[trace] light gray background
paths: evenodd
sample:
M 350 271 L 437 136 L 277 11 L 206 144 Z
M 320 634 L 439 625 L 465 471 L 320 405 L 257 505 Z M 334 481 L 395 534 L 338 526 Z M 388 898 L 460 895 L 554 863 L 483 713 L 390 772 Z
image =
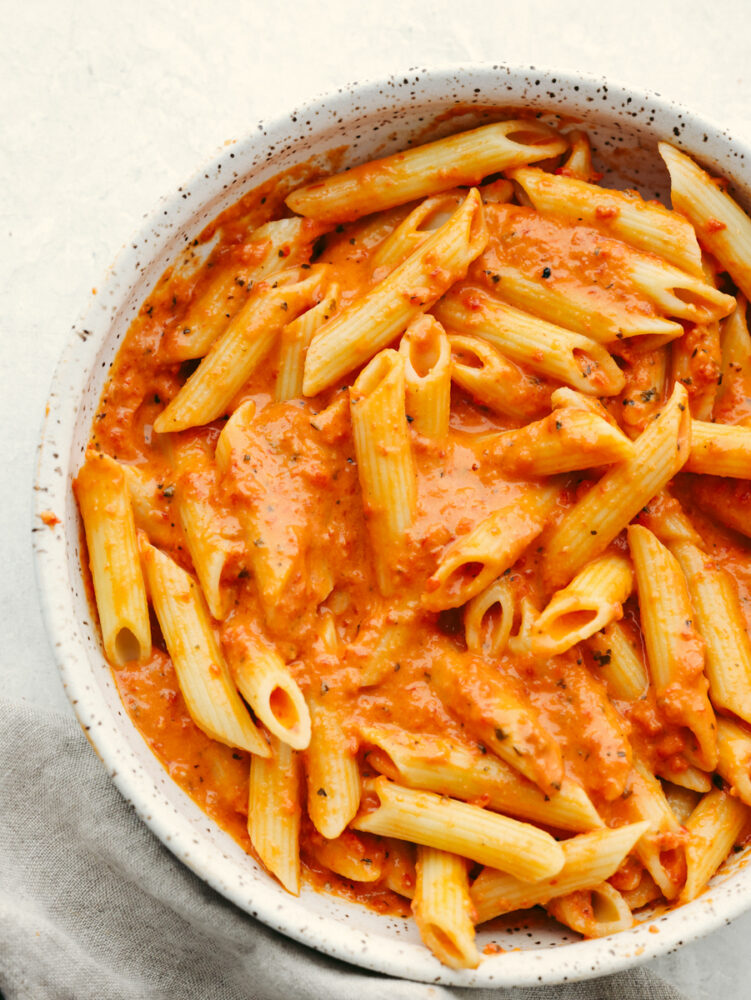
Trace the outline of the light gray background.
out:
M 0 399 L 0 508 L 2 516 L 0 627 L 4 641 L 0 678 L 5 694 L 70 712 L 51 660 L 39 612 L 30 553 L 30 493 L 36 440 L 50 377 L 68 333 L 114 255 L 162 193 L 171 193 L 225 142 L 314 95 L 344 83 L 424 65 L 482 60 L 586 71 L 661 92 L 720 122 L 747 142 L 751 141 L 750 6 L 747 0 L 635 0 L 617 5 L 604 0 L 458 0 L 299 0 L 288 4 L 241 0 L 29 0 L 0 0 L 0 333 L 4 350 Z M 694 1000 L 741 1000 L 751 993 L 751 913 L 710 937 L 652 965 Z

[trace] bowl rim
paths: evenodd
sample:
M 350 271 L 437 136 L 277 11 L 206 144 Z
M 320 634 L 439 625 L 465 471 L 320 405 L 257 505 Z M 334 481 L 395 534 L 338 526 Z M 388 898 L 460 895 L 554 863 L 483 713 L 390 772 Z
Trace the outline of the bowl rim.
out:
M 128 763 L 133 754 L 128 740 L 101 724 L 103 697 L 85 683 L 80 669 L 89 667 L 82 637 L 75 638 L 69 628 L 72 612 L 65 518 L 48 527 L 39 520 L 47 510 L 62 512 L 70 501 L 70 474 L 75 466 L 71 448 L 81 396 L 69 407 L 69 378 L 77 373 L 81 390 L 91 376 L 98 353 L 106 341 L 115 307 L 108 313 L 107 294 L 121 271 L 137 281 L 139 265 L 134 250 L 161 233 L 159 223 L 163 216 L 192 224 L 184 196 L 226 161 L 234 144 L 225 142 L 174 194 L 162 196 L 118 253 L 66 340 L 51 382 L 37 450 L 32 507 L 32 542 L 38 596 L 52 653 L 77 720 L 119 791 L 151 830 L 174 855 L 223 896 L 269 926 L 328 955 L 374 971 L 418 981 L 470 987 L 552 984 L 613 973 L 656 957 L 715 930 L 751 906 L 751 870 L 747 890 L 734 892 L 722 883 L 690 903 L 614 936 L 538 950 L 516 951 L 485 959 L 477 970 L 454 971 L 441 966 L 426 950 L 422 961 L 407 963 L 398 957 L 401 951 L 363 940 L 364 932 L 332 920 L 295 921 L 301 903 L 274 883 L 249 908 L 248 901 L 219 878 L 204 859 L 192 856 L 192 838 L 175 828 L 158 810 L 153 788 L 145 788 Z M 446 86 L 461 73 L 487 77 L 504 73 L 516 90 L 508 92 L 509 105 L 522 102 L 523 81 L 531 75 L 566 92 L 576 102 L 605 90 L 611 107 L 613 97 L 630 98 L 691 125 L 688 133 L 710 135 L 744 162 L 751 192 L 751 146 L 730 136 L 729 130 L 656 92 L 574 70 L 475 61 L 451 63 L 367 78 L 318 95 L 288 112 L 280 112 L 239 139 L 233 147 L 268 147 L 275 133 L 282 135 L 296 117 L 349 112 L 353 96 L 369 109 L 416 73 L 432 87 Z M 254 185 L 244 176 L 237 196 Z M 131 722 L 128 736 L 135 736 L 151 752 Z M 341 906 L 360 905 L 341 899 Z M 680 134 L 672 140 L 682 146 Z

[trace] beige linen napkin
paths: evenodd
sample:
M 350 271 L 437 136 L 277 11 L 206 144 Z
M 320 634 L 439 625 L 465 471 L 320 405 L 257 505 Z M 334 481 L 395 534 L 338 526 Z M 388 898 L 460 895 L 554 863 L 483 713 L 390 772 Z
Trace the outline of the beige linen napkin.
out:
M 73 719 L 0 699 L 0 990 L 7 1000 L 276 1000 L 542 1000 L 682 1000 L 679 992 L 642 969 L 605 979 L 559 987 L 504 990 L 454 989 L 392 979 L 338 962 L 283 937 L 255 921 L 214 892 L 173 857 L 126 805 Z

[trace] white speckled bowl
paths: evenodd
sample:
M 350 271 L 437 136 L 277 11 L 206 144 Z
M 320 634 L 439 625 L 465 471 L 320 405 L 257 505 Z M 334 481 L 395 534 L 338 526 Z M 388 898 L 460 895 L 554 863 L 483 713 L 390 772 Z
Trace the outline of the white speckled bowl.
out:
M 61 521 L 50 529 L 37 520 L 34 541 L 40 592 L 47 625 L 66 690 L 81 724 L 119 789 L 151 829 L 185 864 L 233 902 L 273 928 L 326 953 L 367 968 L 412 979 L 466 986 L 499 986 L 562 982 L 610 973 L 664 953 L 729 921 L 751 904 L 751 873 L 742 854 L 732 858 L 701 898 L 677 911 L 655 914 L 632 931 L 602 940 L 584 941 L 526 913 L 479 935 L 480 947 L 493 940 L 508 952 L 487 958 L 476 971 L 455 972 L 440 965 L 421 944 L 415 926 L 307 889 L 297 898 L 289 896 L 195 806 L 166 773 L 128 719 L 100 648 L 81 575 L 77 513 L 70 483 L 80 463 L 107 370 L 141 302 L 178 251 L 203 228 L 205 223 L 255 185 L 294 163 L 345 143 L 348 164 L 403 148 L 410 136 L 432 137 L 472 126 L 472 113 L 430 127 L 439 114 L 458 105 L 532 109 L 582 120 L 609 172 L 605 184 L 637 186 L 649 197 L 663 191 L 668 178 L 658 163 L 654 144 L 665 137 L 699 156 L 708 167 L 731 178 L 740 200 L 751 198 L 751 156 L 719 128 L 661 97 L 574 74 L 487 65 L 437 70 L 413 69 L 398 77 L 346 87 L 270 123 L 258 124 L 246 137 L 227 148 L 174 195 L 162 201 L 118 257 L 80 323 L 75 326 L 55 374 L 40 446 L 35 501 L 37 515 L 51 509 Z

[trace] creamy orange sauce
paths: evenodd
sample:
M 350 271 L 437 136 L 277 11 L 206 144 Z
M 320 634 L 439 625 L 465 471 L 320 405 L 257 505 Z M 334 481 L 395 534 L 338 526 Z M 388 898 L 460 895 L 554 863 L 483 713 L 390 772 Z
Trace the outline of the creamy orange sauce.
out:
M 621 823 L 633 748 L 652 766 L 684 767 L 691 734 L 673 724 L 651 693 L 637 703 L 611 702 L 592 656 L 576 649 L 546 661 L 507 653 L 493 662 L 466 653 L 460 610 L 433 614 L 419 609 L 419 598 L 444 549 L 528 485 L 522 480 L 503 477 L 485 454 L 484 435 L 517 426 L 453 389 L 450 435 L 440 444 L 411 432 L 417 470 L 418 504 L 407 553 L 400 566 L 396 605 L 413 610 L 409 635 L 378 685 L 360 688 L 361 664 L 375 648 L 389 608 L 376 587 L 345 390 L 357 372 L 314 399 L 272 402 L 279 357 L 274 352 L 249 379 L 230 409 L 251 398 L 258 410 L 245 451 L 226 477 L 193 475 L 190 488 L 211 501 L 222 533 L 235 541 L 223 578 L 232 609 L 217 629 L 230 661 L 252 636 L 275 644 L 304 694 L 324 698 L 341 721 L 347 747 L 359 751 L 365 769 L 367 747 L 359 744 L 360 729 L 385 722 L 415 733 L 443 734 L 474 745 L 485 740 L 486 724 L 481 707 L 501 680 L 534 707 L 547 737 L 560 747 L 566 776 L 580 782 L 608 822 Z M 92 429 L 91 446 L 149 473 L 157 492 L 152 539 L 184 568 L 192 567 L 172 506 L 175 472 L 152 425 L 196 365 L 173 360 L 189 308 L 220 272 L 238 276 L 260 251 L 248 237 L 259 224 L 285 214 L 283 195 L 309 177 L 301 167 L 249 194 L 205 229 L 196 242 L 198 248 L 217 239 L 205 265 L 188 275 L 169 269 L 142 307 L 114 363 Z M 251 854 L 247 829 L 248 755 L 207 738 L 189 716 L 156 623 L 153 619 L 154 650 L 148 662 L 113 670 L 125 707 L 142 735 L 176 782 Z M 590 228 L 566 226 L 519 206 L 487 205 L 491 243 L 470 271 L 470 279 L 493 290 L 493 268 L 507 263 L 605 310 L 655 315 L 655 307 L 622 276 L 622 246 Z M 341 309 L 374 284 L 371 261 L 375 248 L 412 206 L 379 217 L 337 227 L 309 224 L 305 246 L 286 263 L 325 262 L 342 288 Z M 654 352 L 632 354 L 622 345 L 626 390 L 607 405 L 622 425 L 636 433 L 661 401 L 662 383 Z M 691 503 L 691 477 L 679 481 L 681 498 L 709 546 L 736 580 L 747 621 L 751 624 L 751 541 L 719 527 Z M 300 848 L 308 880 L 384 910 L 405 912 L 407 904 L 381 883 L 349 882 L 323 868 L 321 838 L 304 818 Z M 288 585 L 275 608 L 262 607 L 236 514 L 252 506 L 260 522 L 256 543 L 293 566 Z M 527 596 L 540 608 L 548 597 L 539 575 L 539 541 L 513 566 L 512 579 L 518 598 Z M 227 417 L 177 435 L 179 447 L 211 454 Z M 552 523 L 592 484 L 594 474 L 576 473 L 560 481 L 561 493 Z M 342 655 L 333 657 L 320 638 L 318 605 L 322 602 L 335 618 Z M 353 833 L 353 853 L 387 862 L 383 843 Z M 464 660 L 465 671 L 448 675 L 439 668 L 447 645 Z M 638 635 L 636 602 L 626 605 L 626 620 Z M 248 287 L 237 283 L 237 298 L 244 302 Z

